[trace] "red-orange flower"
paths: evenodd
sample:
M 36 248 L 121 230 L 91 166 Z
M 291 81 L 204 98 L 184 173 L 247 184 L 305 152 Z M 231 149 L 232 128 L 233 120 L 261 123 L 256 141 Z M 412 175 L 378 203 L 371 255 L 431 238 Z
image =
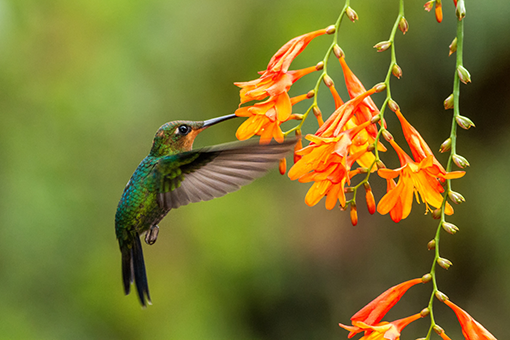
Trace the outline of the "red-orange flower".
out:
M 326 209 L 332 209 L 338 200 L 343 207 L 346 203 L 344 191 L 344 186 L 357 171 L 349 171 L 355 161 L 368 152 L 366 148 L 355 153 L 351 151 L 352 140 L 371 123 L 369 121 L 344 131 L 345 123 L 350 120 L 355 110 L 366 97 L 374 93 L 376 89 L 371 89 L 340 106 L 318 130 L 315 135 L 307 135 L 306 138 L 312 143 L 295 153 L 301 157 L 290 170 L 288 174 L 291 180 L 299 179 L 301 183 L 315 182 L 309 190 L 305 198 L 305 203 L 310 206 L 317 204 L 326 195 Z
M 425 204 L 427 210 L 433 211 L 430 206 L 437 208 L 441 206 L 443 198 L 441 194 L 444 190 L 439 180 L 459 178 L 463 176 L 464 172 L 458 171 L 447 173 L 443 173 L 439 167 L 434 163 L 433 156 L 429 155 L 418 163 L 412 160 L 397 144 L 393 139 L 390 143 L 398 154 L 401 165 L 401 167 L 395 170 L 387 169 L 378 169 L 379 176 L 388 180 L 388 191 L 379 202 L 377 210 L 382 216 L 393 210 L 391 216 L 394 222 L 398 222 L 409 215 L 412 207 L 413 197 L 415 193 L 419 204 L 419 196 Z M 446 202 L 445 213 L 449 215 L 453 214 L 453 209 L 449 203 Z M 392 180 L 399 176 L 398 184 L 394 186 Z
M 364 331 L 365 333 L 363 337 L 358 340 L 400 340 L 400 335 L 403 329 L 412 322 L 422 317 L 423 316 L 419 313 L 416 314 L 411 316 L 388 323 L 389 322 L 382 322 L 375 325 L 369 325 L 363 322 L 359 321 L 353 321 L 353 326 L 348 326 L 341 324 L 339 324 L 341 327 L 351 332 L 350 334 L 354 331 L 359 332 Z M 349 334 L 349 338 L 352 336 Z
M 493 335 L 478 322 L 471 317 L 468 313 L 459 307 L 449 300 L 442 301 L 451 308 L 455 313 L 458 319 L 461 326 L 462 332 L 466 340 L 497 340 Z

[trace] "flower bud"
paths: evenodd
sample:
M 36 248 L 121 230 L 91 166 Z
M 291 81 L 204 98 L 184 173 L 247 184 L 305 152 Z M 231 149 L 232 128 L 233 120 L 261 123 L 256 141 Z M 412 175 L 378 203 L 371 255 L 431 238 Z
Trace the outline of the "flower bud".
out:
M 454 204 L 459 204 L 465 202 L 465 198 L 460 193 L 453 191 L 449 191 L 448 196 L 452 202 L 456 203 Z
M 442 5 L 440 1 L 441 0 L 436 0 L 435 5 L 435 13 L 436 19 L 438 23 L 441 23 L 443 18 Z
M 327 87 L 329 87 L 333 86 L 333 83 L 334 85 L 332 78 L 327 75 L 325 75 L 323 79 L 324 82 Z
M 442 224 L 442 228 L 447 232 L 452 235 L 456 233 L 459 229 L 457 226 L 451 223 L 447 222 L 443 222 Z
M 438 208 L 439 209 L 436 209 L 432 211 L 432 215 L 433 219 L 440 219 L 441 217 L 442 210 Z
M 434 331 L 439 335 L 443 333 L 444 331 L 440 326 L 436 325 L 434 325 L 433 328 Z
M 370 214 L 374 214 L 376 210 L 376 206 L 375 199 L 373 194 L 369 183 L 365 181 L 364 185 L 366 193 L 366 197 L 367 207 Z
M 347 7 L 346 12 L 347 17 L 353 22 L 354 22 L 359 19 L 357 14 L 351 7 Z
M 454 98 L 453 94 L 450 94 L 444 101 L 444 106 L 445 110 L 452 109 L 453 109 L 454 105 Z
M 449 56 L 457 51 L 457 37 L 455 37 L 451 44 L 449 46 Z
M 334 34 L 336 32 L 336 28 L 335 25 L 331 25 L 326 28 L 326 33 L 329 35 Z
M 373 46 L 375 49 L 376 47 L 377 52 L 382 52 L 388 49 L 391 45 L 392 44 L 391 41 L 382 41 Z
M 451 150 L 451 146 L 452 142 L 451 138 L 449 138 L 443 142 L 440 147 L 439 152 L 443 153 Z
M 317 63 L 315 67 L 317 71 L 318 70 L 322 70 L 324 66 L 324 62 L 322 61 L 321 61 Z
M 378 169 L 382 169 L 386 168 L 385 164 L 380 160 L 377 160 L 376 163 L 376 165 Z
M 435 296 L 436 298 L 442 302 L 447 301 L 445 300 L 449 300 L 448 296 L 445 294 L 439 291 L 436 291 Z
M 378 93 L 379 93 L 385 90 L 386 88 L 386 84 L 382 82 L 377 84 L 374 87 L 374 88 L 377 94 Z
M 375 124 L 379 122 L 381 119 L 380 115 L 379 114 L 374 116 L 373 116 L 370 121 L 372 123 L 370 124 Z
M 436 241 L 434 240 L 432 240 L 428 242 L 427 246 L 428 250 L 432 250 L 435 249 L 436 245 Z
M 428 1 L 426 4 L 425 2 L 424 9 L 429 12 L 430 12 L 434 4 L 434 0 L 432 0 Z
M 345 187 L 344 189 L 344 193 L 350 193 L 354 192 L 354 188 L 352 187 Z
M 307 94 L 307 98 L 313 98 L 315 96 L 315 92 L 314 90 L 310 90 Z
M 429 308 L 424 308 L 420 313 L 421 317 L 425 317 L 429 315 L 430 313 L 430 312 Z
M 350 214 L 351 222 L 353 226 L 356 226 L 358 222 L 357 208 L 355 203 L 353 201 L 350 205 Z
M 466 13 L 465 5 L 463 0 L 460 0 L 456 6 L 456 15 L 459 21 L 463 19 L 465 17 Z
M 399 106 L 393 99 L 389 99 L 388 103 L 388 107 L 394 112 L 398 111 L 400 110 Z
M 471 82 L 471 78 L 470 74 L 466 68 L 464 66 L 460 65 L 457 69 L 457 73 L 459 77 L 460 80 L 465 84 Z
M 387 130 L 383 130 L 382 134 L 385 139 L 385 140 L 389 142 L 394 139 L 391 133 Z
M 286 158 L 281 158 L 279 161 L 279 171 L 281 175 L 284 175 L 286 172 Z
M 473 127 L 475 126 L 473 122 L 468 118 L 464 116 L 460 116 L 460 115 L 456 117 L 456 121 L 459 126 L 464 129 L 467 130 L 471 127 L 473 126 Z
M 344 53 L 342 49 L 337 45 L 335 45 L 333 49 L 333 51 L 336 57 L 339 59 L 343 57 L 344 57 Z
M 466 158 L 457 154 L 453 155 L 452 158 L 453 161 L 458 167 L 463 169 L 469 166 L 471 166 L 470 165 Z
M 440 257 L 437 260 L 437 264 L 443 268 L 447 270 L 448 270 L 451 265 L 453 265 L 453 263 L 447 259 Z
M 428 273 L 422 276 L 422 283 L 427 283 L 431 281 L 432 279 L 432 275 L 429 273 Z
M 402 32 L 404 34 L 408 31 L 408 27 L 409 27 L 407 20 L 403 17 L 402 17 L 399 22 L 399 28 Z
M 397 65 L 399 64 L 394 64 L 392 68 L 392 74 L 399 79 L 401 78 L 402 74 L 402 69 Z

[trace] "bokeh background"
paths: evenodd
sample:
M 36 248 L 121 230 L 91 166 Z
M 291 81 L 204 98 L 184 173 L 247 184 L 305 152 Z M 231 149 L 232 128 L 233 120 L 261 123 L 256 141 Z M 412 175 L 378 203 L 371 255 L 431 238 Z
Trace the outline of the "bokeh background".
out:
M 238 104 L 238 91 L 233 82 L 254 79 L 275 51 L 290 38 L 334 23 L 343 1 L 129 0 L 0 0 L 0 8 L 0 276 L 0 339 L 345 339 L 347 333 L 336 324 L 347 323 L 353 313 L 390 286 L 428 272 L 433 254 L 425 250 L 438 222 L 423 216 L 424 206 L 415 203 L 411 217 L 395 225 L 388 216 L 369 216 L 363 203 L 359 203 L 360 223 L 352 228 L 347 212 L 325 210 L 323 202 L 312 208 L 303 204 L 308 185 L 291 182 L 274 171 L 239 191 L 222 198 L 176 209 L 162 222 L 159 240 L 153 247 L 144 246 L 153 305 L 142 311 L 135 295 L 123 296 L 120 274 L 120 255 L 114 234 L 114 215 L 122 190 L 138 163 L 148 153 L 155 130 L 166 121 L 179 119 L 202 120 L 234 112 Z M 455 263 L 448 272 L 438 268 L 440 288 L 502 340 L 510 313 L 509 186 L 510 62 L 510 2 L 467 1 L 465 62 L 474 82 L 461 88 L 461 113 L 474 121 L 477 128 L 459 132 L 459 152 L 472 163 L 466 176 L 453 184 L 468 199 L 449 220 L 461 228 L 456 236 L 443 235 L 442 254 Z M 454 57 L 446 57 L 457 26 L 451 1 L 445 1 L 443 24 L 436 23 L 433 14 L 424 12 L 422 2 L 406 2 L 406 16 L 411 28 L 405 36 L 397 32 L 397 55 L 404 77 L 392 80 L 392 93 L 411 123 L 417 127 L 435 151 L 449 133 L 451 112 L 444 112 L 442 101 L 452 92 Z M 354 24 L 344 20 L 339 39 L 352 69 L 368 88 L 384 79 L 389 62 L 389 53 L 376 53 L 372 45 L 388 38 L 398 7 L 398 1 L 353 1 L 361 20 Z M 415 286 L 388 315 L 388 321 L 415 313 L 427 305 L 431 286 Z M 219 125 L 199 135 L 195 147 L 232 141 L 241 119 Z M 328 36 L 316 38 L 295 62 L 293 68 L 309 67 L 321 59 L 331 40 Z M 436 318 L 452 338 L 462 338 L 454 313 L 436 302 Z M 403 336 L 410 339 L 425 336 L 429 322 L 421 319 L 408 327 Z M 314 73 L 296 84 L 294 95 L 308 91 L 317 80 Z M 332 74 L 345 99 L 341 73 L 332 59 Z M 377 200 L 385 193 L 384 182 L 371 180 Z M 333 111 L 331 99 L 325 95 L 322 108 L 325 115 Z M 396 138 L 402 138 L 395 118 L 387 116 Z M 306 128 L 312 133 L 317 127 L 311 118 Z M 373 97 L 381 105 L 382 95 Z

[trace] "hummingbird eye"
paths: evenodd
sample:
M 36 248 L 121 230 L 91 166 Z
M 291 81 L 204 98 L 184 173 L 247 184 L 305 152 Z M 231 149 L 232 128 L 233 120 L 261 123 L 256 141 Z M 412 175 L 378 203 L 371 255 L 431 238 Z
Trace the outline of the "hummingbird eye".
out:
M 178 133 L 182 135 L 186 135 L 191 131 L 191 127 L 187 125 L 180 125 L 178 128 Z

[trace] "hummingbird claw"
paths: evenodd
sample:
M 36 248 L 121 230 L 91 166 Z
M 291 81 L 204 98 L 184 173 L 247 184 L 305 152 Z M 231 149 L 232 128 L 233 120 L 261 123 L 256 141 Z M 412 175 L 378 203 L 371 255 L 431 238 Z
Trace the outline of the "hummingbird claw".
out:
M 159 231 L 159 227 L 156 225 L 152 225 L 148 231 L 146 232 L 145 241 L 148 245 L 153 245 L 156 241 L 158 237 Z

